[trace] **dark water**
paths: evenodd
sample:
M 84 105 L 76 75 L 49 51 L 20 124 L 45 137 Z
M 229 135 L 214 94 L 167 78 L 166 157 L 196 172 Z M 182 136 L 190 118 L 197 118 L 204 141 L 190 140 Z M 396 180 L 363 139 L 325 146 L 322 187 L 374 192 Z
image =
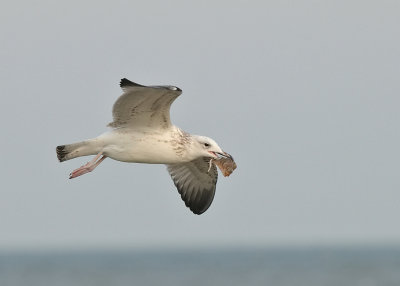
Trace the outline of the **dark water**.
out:
M 322 286 L 327 285 L 338 286 L 349 285 L 356 286 L 391 285 L 400 286 L 400 249 L 373 249 L 369 248 L 361 249 L 348 248 L 336 249 L 278 249 L 256 250 L 222 250 L 123 252 L 93 252 L 10 254 L 0 254 L 0 286 L 27 285 L 31 286 L 46 285 L 52 286 L 107 285 L 247 285 L 259 285 Z

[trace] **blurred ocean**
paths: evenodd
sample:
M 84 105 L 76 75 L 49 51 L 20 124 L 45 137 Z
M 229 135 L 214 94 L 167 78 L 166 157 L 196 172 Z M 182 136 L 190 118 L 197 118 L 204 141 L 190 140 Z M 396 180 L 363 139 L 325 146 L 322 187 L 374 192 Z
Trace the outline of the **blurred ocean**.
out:
M 39 286 L 122 285 L 228 285 L 233 286 L 237 285 L 306 286 L 340 286 L 347 285 L 356 286 L 391 285 L 400 286 L 400 248 L 367 248 L 359 249 L 349 248 L 283 249 L 245 250 L 216 250 L 170 251 L 86 252 L 56 252 L 21 254 L 23 253 L 0 253 L 0 286 Z

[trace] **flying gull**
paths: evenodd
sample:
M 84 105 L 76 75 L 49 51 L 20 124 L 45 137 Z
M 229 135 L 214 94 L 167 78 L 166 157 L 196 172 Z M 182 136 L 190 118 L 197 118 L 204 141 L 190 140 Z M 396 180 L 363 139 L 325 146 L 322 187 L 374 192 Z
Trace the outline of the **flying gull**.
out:
M 92 171 L 104 160 L 108 157 L 115 160 L 127 162 L 158 164 L 165 164 L 185 204 L 194 214 L 201 214 L 208 209 L 214 198 L 218 174 L 215 162 L 222 160 L 234 162 L 232 156 L 222 150 L 214 140 L 204 136 L 192 135 L 173 125 L 170 120 L 170 107 L 172 103 L 183 91 L 176 86 L 144 86 L 130 81 L 125 78 L 120 83 L 123 93 L 112 106 L 113 122 L 107 125 L 113 129 L 95 138 L 72 144 L 57 146 L 56 151 L 60 162 L 83 156 L 96 155 L 93 160 L 73 171 L 68 178 L 72 179 Z

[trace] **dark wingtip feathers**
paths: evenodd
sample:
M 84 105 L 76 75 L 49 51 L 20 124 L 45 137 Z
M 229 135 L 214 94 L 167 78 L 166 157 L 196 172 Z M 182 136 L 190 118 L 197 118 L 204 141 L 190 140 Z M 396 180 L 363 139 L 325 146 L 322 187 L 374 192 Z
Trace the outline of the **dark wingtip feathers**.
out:
M 196 210 L 190 208 L 190 209 L 192 212 L 193 213 L 196 215 L 200 215 L 204 213 L 205 211 L 206 210 L 202 211 Z
M 185 204 L 194 214 L 199 215 L 200 215 L 207 211 L 213 201 L 214 195 L 212 196 L 211 200 L 206 196 L 200 197 L 200 199 L 195 201 L 191 200 L 188 200 L 185 193 L 183 191 L 181 194 L 181 197 Z M 203 190 L 203 192 L 207 192 L 207 190 Z
M 122 88 L 132 86 L 144 87 L 144 86 L 133 82 L 125 78 L 122 78 L 120 82 L 120 87 Z
M 56 147 L 57 157 L 60 162 L 62 162 L 66 160 L 65 157 L 68 153 L 65 149 L 65 145 L 61 145 Z

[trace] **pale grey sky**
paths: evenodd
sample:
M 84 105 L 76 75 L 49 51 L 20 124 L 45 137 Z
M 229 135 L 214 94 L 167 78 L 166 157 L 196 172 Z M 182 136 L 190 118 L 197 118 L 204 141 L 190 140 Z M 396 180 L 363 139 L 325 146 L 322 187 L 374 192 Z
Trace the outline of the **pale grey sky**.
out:
M 1 130 L 0 249 L 94 247 L 180 247 L 294 244 L 399 243 L 400 189 L 399 169 L 400 123 L 400 40 L 398 35 L 400 24 L 400 5 L 398 1 L 202 1 L 198 3 L 183 1 L 3 1 L 0 10 L 0 34 Z M 164 166 L 121 163 L 107 159 L 93 173 L 68 181 L 68 173 L 90 159 L 81 157 L 61 164 L 56 159 L 55 146 L 94 137 L 107 130 L 106 125 L 111 119 L 111 106 L 121 92 L 118 83 L 122 76 L 145 85 L 172 84 L 184 90 L 172 108 L 172 122 L 189 132 L 212 137 L 237 160 L 238 168 L 228 179 L 220 176 L 214 201 L 209 210 L 201 216 L 194 215 L 184 206 Z

